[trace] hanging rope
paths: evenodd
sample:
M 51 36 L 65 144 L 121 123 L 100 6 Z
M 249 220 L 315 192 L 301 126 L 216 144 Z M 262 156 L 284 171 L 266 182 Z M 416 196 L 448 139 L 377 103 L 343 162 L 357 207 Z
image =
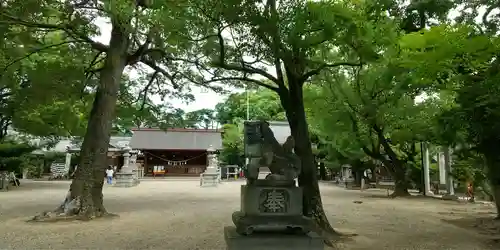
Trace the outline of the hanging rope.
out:
M 201 157 L 207 155 L 207 152 L 204 153 L 200 155 L 184 160 L 169 160 L 153 154 L 149 152 L 145 152 L 146 154 L 154 157 L 163 161 L 167 162 L 168 164 L 173 163 L 187 163 L 187 162 Z

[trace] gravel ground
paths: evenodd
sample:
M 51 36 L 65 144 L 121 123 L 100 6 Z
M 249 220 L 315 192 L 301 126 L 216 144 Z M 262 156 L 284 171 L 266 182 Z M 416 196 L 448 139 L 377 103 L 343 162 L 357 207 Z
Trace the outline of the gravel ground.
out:
M 0 194 L 0 249 L 135 249 L 208 250 L 225 249 L 223 234 L 223 226 L 232 225 L 231 213 L 239 208 L 239 186 L 242 182 L 223 183 L 218 188 L 200 188 L 198 180 L 168 179 L 170 180 L 148 180 L 133 188 L 116 188 L 109 186 L 104 187 L 105 205 L 110 212 L 119 214 L 120 218 L 98 220 L 87 222 L 28 223 L 24 222 L 37 213 L 55 208 L 63 199 L 69 185 L 68 181 L 24 181 L 21 187 Z M 492 207 L 485 205 L 467 205 L 431 199 L 416 198 L 410 199 L 391 199 L 375 197 L 385 192 L 373 190 L 363 192 L 343 189 L 329 184 L 320 184 L 325 208 L 332 224 L 342 232 L 350 232 L 359 234 L 337 245 L 337 249 L 392 249 L 396 250 L 409 249 L 462 249 L 466 250 L 481 249 L 500 249 L 500 247 L 492 245 L 491 235 L 482 234 L 459 223 L 452 223 L 463 217 L 480 216 L 491 216 Z M 360 204 L 352 201 L 363 201 Z

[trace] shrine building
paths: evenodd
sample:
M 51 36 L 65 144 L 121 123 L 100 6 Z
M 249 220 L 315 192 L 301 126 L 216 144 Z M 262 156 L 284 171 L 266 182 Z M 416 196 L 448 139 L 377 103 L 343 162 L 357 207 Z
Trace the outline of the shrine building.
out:
M 130 142 L 129 147 L 140 152 L 137 158 L 137 163 L 142 169 L 145 176 L 199 176 L 206 168 L 208 163 L 207 158 L 207 154 L 208 150 L 222 150 L 222 135 L 220 130 L 210 129 L 200 129 L 178 128 L 165 129 L 149 128 L 138 128 L 133 130 L 133 135 Z

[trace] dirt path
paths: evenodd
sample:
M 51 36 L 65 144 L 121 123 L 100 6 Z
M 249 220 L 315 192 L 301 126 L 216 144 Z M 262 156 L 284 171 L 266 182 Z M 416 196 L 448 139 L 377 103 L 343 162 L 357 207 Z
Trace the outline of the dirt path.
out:
M 199 188 L 198 181 L 171 180 L 167 181 L 143 181 L 138 187 L 126 189 L 108 187 L 104 188 L 105 204 L 109 211 L 121 215 L 118 219 L 67 223 L 47 223 L 31 224 L 24 221 L 38 212 L 52 209 L 62 200 L 70 182 L 26 182 L 17 190 L 0 194 L 0 249 L 139 249 L 212 250 L 225 249 L 222 230 L 224 226 L 231 225 L 231 213 L 239 208 L 239 182 L 225 183 L 216 188 Z M 338 245 L 338 249 L 433 249 L 462 249 L 466 250 L 479 249 L 500 249 L 491 245 L 491 236 L 479 234 L 473 230 L 444 221 L 452 221 L 462 217 L 480 214 L 487 216 L 492 208 L 426 199 L 395 200 L 369 197 L 380 192 L 375 191 L 363 192 L 345 190 L 331 185 L 323 184 L 322 189 L 325 209 L 335 227 L 345 232 L 360 234 Z M 352 201 L 363 201 L 359 205 Z

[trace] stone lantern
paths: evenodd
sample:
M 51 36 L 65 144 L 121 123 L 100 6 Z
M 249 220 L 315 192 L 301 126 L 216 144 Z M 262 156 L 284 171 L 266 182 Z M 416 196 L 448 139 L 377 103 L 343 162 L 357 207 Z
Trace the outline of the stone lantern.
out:
M 131 152 L 131 148 L 127 146 L 123 148 L 122 149 L 122 155 L 124 158 L 124 162 L 121 171 L 115 174 L 116 178 L 115 187 L 132 187 L 138 185 L 139 183 L 136 174 L 138 173 L 134 173 L 135 166 L 130 166 Z
M 218 168 L 217 159 L 216 151 L 211 144 L 207 149 L 207 158 L 208 162 L 207 171 L 209 170 L 213 170 L 215 167 L 215 170 Z
M 123 155 L 124 160 L 122 168 L 122 172 L 132 172 L 132 168 L 130 168 L 130 159 L 131 153 L 130 155 L 131 148 L 129 147 L 124 147 L 122 157 Z
M 216 187 L 220 180 L 220 172 L 217 170 L 219 169 L 217 157 L 216 153 L 216 149 L 211 145 L 207 148 L 207 158 L 208 164 L 206 169 L 204 173 L 200 174 L 200 186 L 204 186 L 205 184 L 209 184 Z

